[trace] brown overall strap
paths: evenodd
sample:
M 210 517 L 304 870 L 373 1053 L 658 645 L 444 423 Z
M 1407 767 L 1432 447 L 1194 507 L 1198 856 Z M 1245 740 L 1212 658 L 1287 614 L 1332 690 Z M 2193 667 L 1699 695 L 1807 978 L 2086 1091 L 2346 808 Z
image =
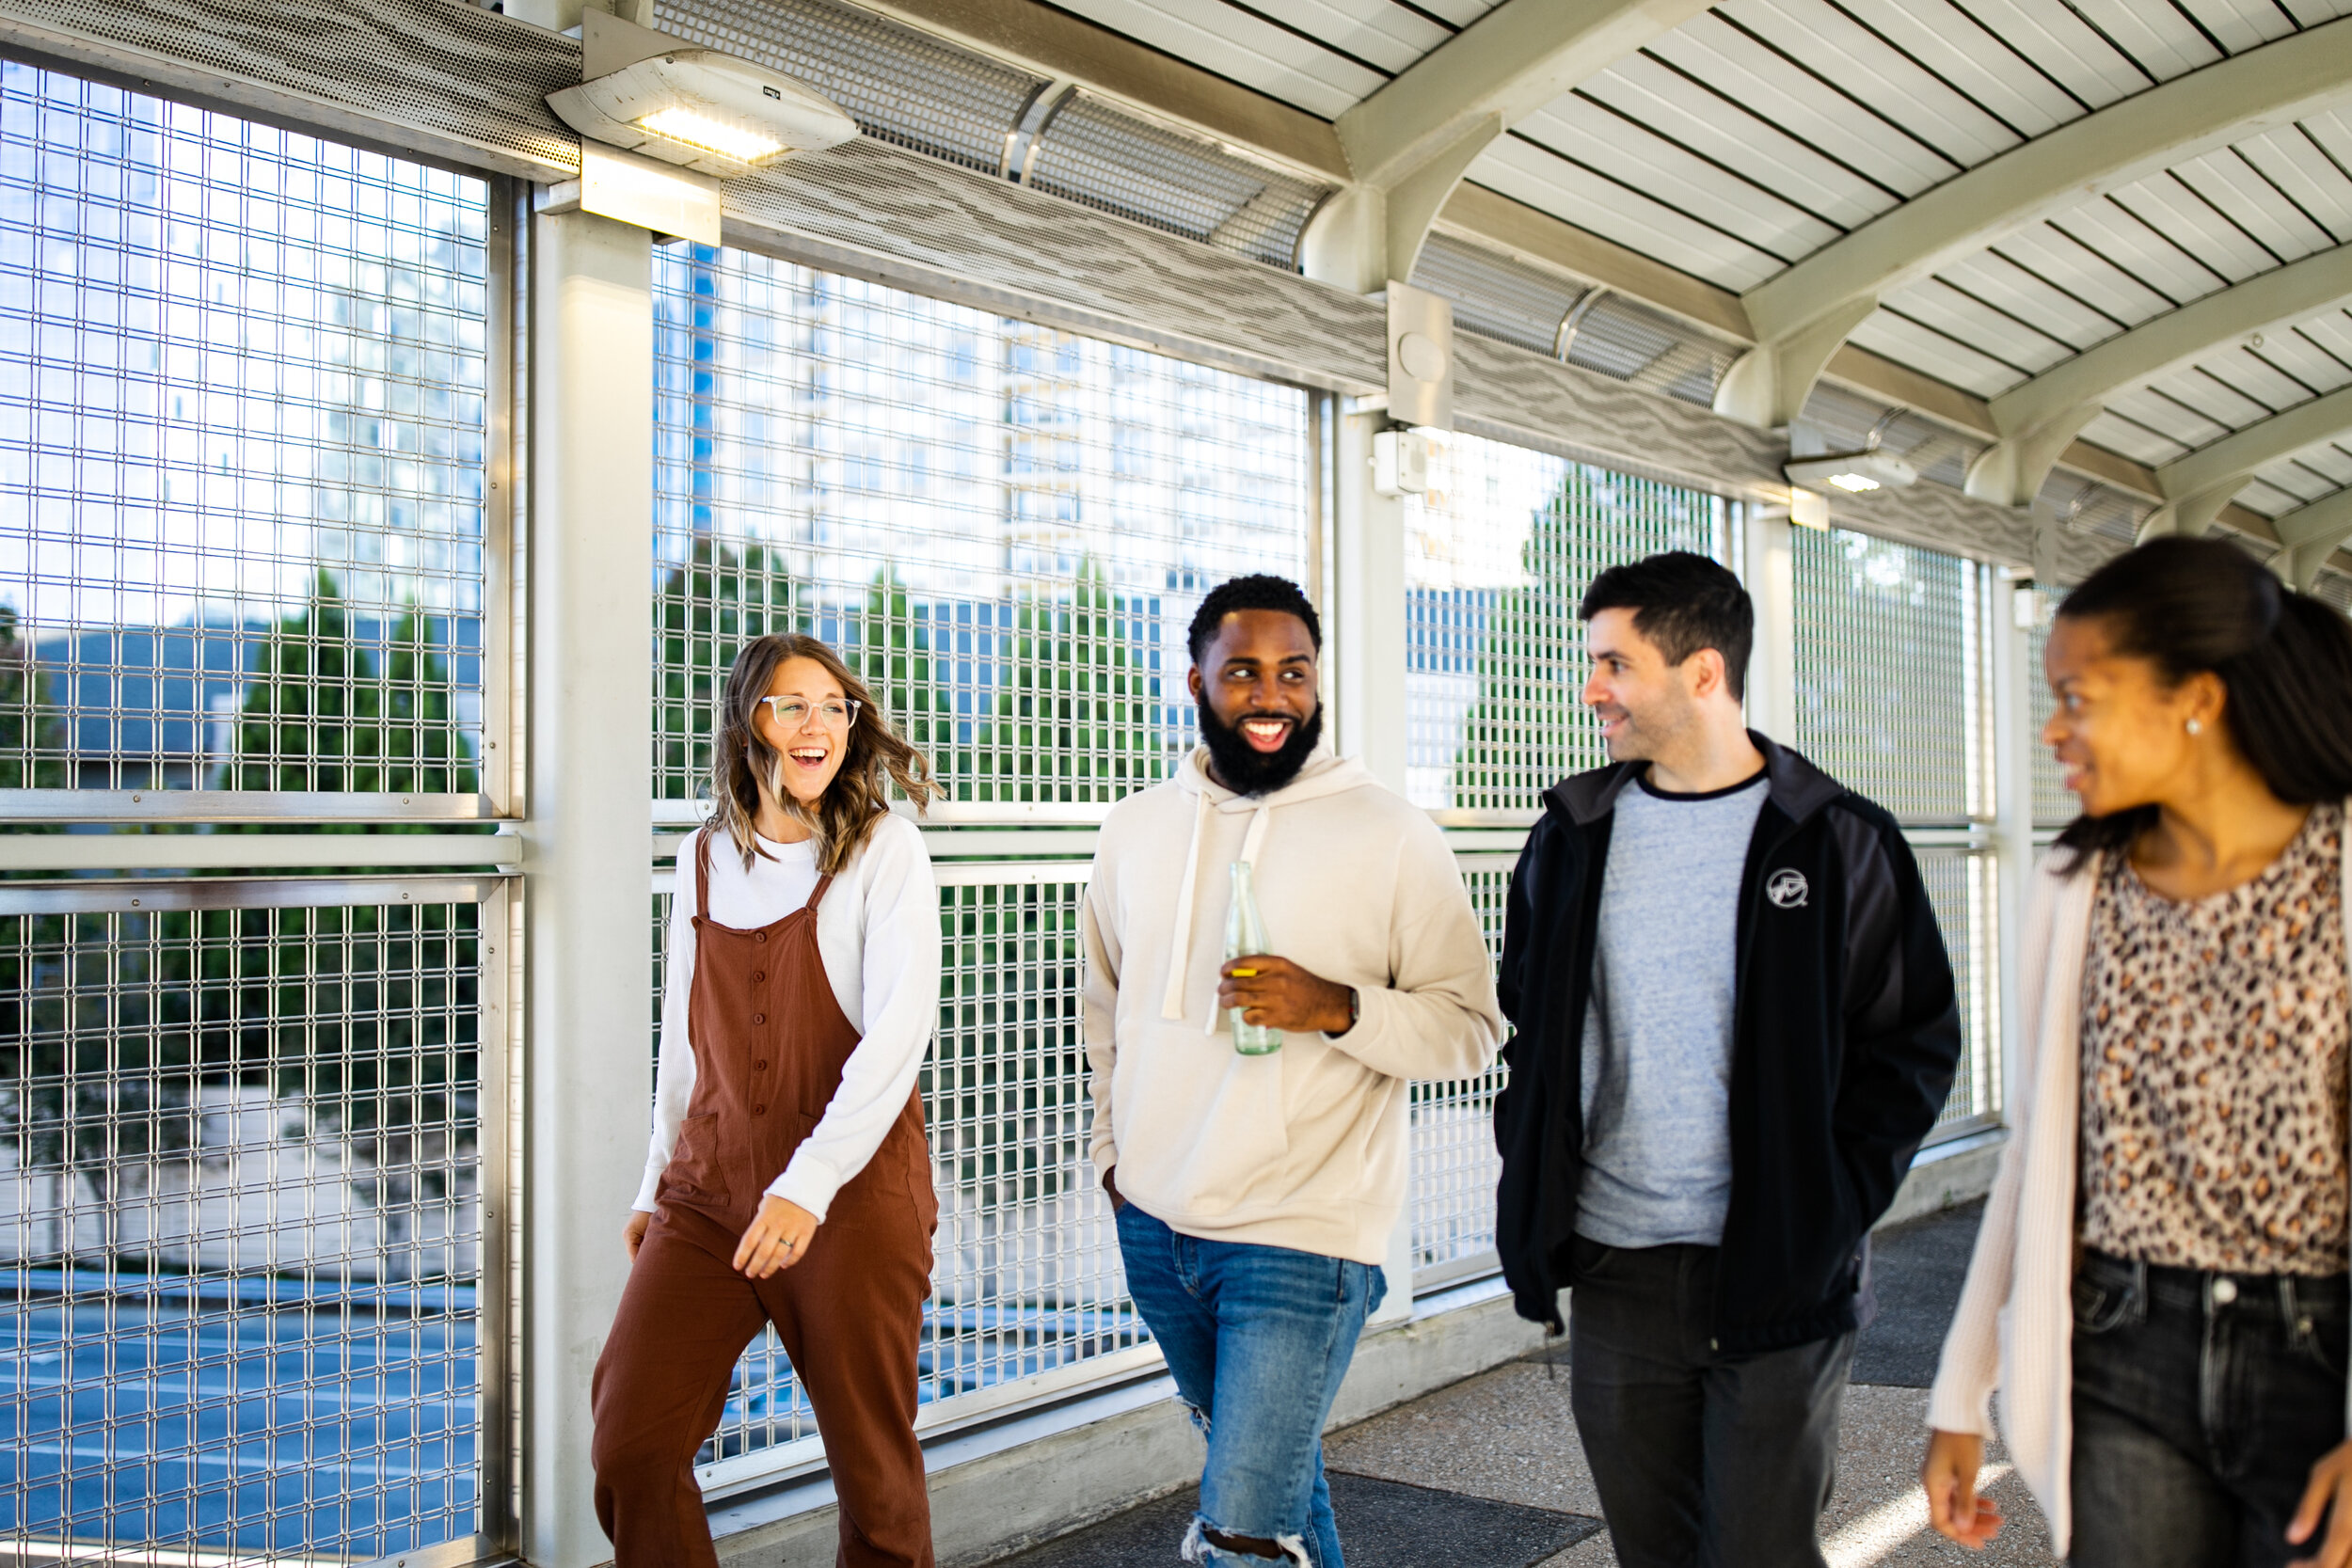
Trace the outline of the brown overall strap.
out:
M 834 879 L 832 874 L 824 874 L 819 877 L 804 907 L 807 911 L 813 914 L 818 911 L 823 898 Z
M 709 921 L 709 886 L 712 868 L 710 843 L 716 825 L 712 824 L 705 827 L 696 836 L 697 888 L 697 918 Z

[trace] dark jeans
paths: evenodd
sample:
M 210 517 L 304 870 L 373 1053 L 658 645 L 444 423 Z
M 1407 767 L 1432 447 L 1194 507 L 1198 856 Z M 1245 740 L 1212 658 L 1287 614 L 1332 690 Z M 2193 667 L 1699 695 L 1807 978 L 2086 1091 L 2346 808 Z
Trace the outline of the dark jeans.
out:
M 1817 1524 L 1832 1490 L 1840 1402 L 1853 1354 L 1854 1334 L 1757 1355 L 1724 1355 L 1710 1349 L 1709 1322 L 1716 1249 L 1693 1245 L 1618 1250 L 1578 1237 L 1575 1245 L 1576 1283 L 1570 1293 L 1571 1398 L 1574 1413 L 1621 1568 L 1685 1568 L 1738 1564 L 1821 1568 Z
M 2090 1250 L 2078 1268 L 2074 1284 L 2072 1507 L 2072 1562 L 2078 1568 L 2200 1568 L 2285 1564 L 2316 1547 L 2290 1548 L 2284 1537 L 2314 1463 L 2344 1438 L 2348 1289 L 2345 1276 L 2227 1275 L 2135 1263 Z
M 1385 1272 L 1375 1265 L 1279 1247 L 1199 1239 L 1177 1232 L 1130 1201 L 1118 1212 L 1117 1227 L 1132 1298 L 1159 1342 L 1182 1398 L 1208 1440 L 1198 1513 L 1184 1547 L 1187 1560 L 1242 1568 L 1269 1568 L 1266 1560 L 1226 1550 L 1202 1538 L 1204 1531 L 1276 1542 L 1287 1568 L 1344 1568 L 1324 1464 L 1320 1437 L 1366 1318 L 1385 1296 Z

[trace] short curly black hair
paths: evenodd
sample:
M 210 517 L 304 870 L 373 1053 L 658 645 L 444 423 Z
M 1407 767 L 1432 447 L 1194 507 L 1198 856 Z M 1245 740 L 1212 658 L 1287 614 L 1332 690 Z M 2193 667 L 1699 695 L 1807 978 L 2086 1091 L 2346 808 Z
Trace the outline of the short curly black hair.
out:
M 1199 666 L 1209 644 L 1226 615 L 1242 610 L 1271 610 L 1293 614 L 1303 622 L 1318 653 L 1323 642 L 1318 613 L 1298 585 L 1289 579 L 1269 574 L 1252 574 L 1232 578 L 1213 588 L 1204 598 L 1188 626 L 1188 646 L 1194 665 Z

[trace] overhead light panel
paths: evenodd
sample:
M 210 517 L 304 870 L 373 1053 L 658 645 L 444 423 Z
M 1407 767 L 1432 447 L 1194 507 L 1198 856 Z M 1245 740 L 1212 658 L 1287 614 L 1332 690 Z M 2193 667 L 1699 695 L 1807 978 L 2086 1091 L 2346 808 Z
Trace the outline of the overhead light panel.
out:
M 1884 489 L 1903 489 L 1916 483 L 1919 473 L 1914 466 L 1895 455 L 1876 449 L 1852 452 L 1827 454 L 1789 460 L 1783 468 L 1789 484 L 1818 490 L 1827 485 L 1855 495 Z
M 798 152 L 823 150 L 857 135 L 856 123 L 837 105 L 792 78 L 714 50 L 681 46 L 548 96 L 548 106 L 574 130 L 599 142 L 722 178 L 739 178 Z

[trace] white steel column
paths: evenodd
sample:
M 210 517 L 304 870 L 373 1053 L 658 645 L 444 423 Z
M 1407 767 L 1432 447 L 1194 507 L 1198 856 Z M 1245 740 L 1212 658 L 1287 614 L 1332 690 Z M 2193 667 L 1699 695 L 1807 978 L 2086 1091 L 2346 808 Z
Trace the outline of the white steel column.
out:
M 1329 661 L 1336 673 L 1337 749 L 1359 758 L 1381 783 L 1401 793 L 1405 790 L 1407 750 L 1403 499 L 1378 495 L 1372 486 L 1372 437 L 1389 423 L 1385 408 L 1355 413 L 1343 402 L 1337 437 L 1334 602 L 1338 610 Z M 1410 1185 L 1406 1203 L 1391 1234 L 1386 1266 L 1388 1295 L 1372 1323 L 1408 1319 L 1413 1309 Z
M 1795 627 L 1792 525 L 1786 516 L 1758 516 L 1756 508 L 1749 506 L 1740 533 L 1742 558 L 1740 570 L 1756 610 L 1756 638 L 1744 697 L 1749 726 L 1784 745 L 1794 745 L 1797 737 L 1794 661 Z
M 2042 677 L 2030 657 L 2029 625 L 2037 598 L 2030 584 L 2005 572 L 1996 583 L 1992 628 L 1996 860 L 2000 1107 L 2006 1122 L 2009 1097 L 2016 1090 L 2020 1015 L 2017 992 L 2026 897 L 2035 862 L 2032 758 L 2039 740 L 2032 720 L 2032 683 Z
M 649 232 L 576 211 L 534 219 L 528 827 L 524 851 L 527 973 L 523 1555 L 537 1568 L 581 1568 L 612 1558 L 591 1508 L 589 1381 L 627 1275 L 621 1230 L 637 1188 L 648 1122 L 650 926 L 646 896 L 651 682 L 653 342 Z

